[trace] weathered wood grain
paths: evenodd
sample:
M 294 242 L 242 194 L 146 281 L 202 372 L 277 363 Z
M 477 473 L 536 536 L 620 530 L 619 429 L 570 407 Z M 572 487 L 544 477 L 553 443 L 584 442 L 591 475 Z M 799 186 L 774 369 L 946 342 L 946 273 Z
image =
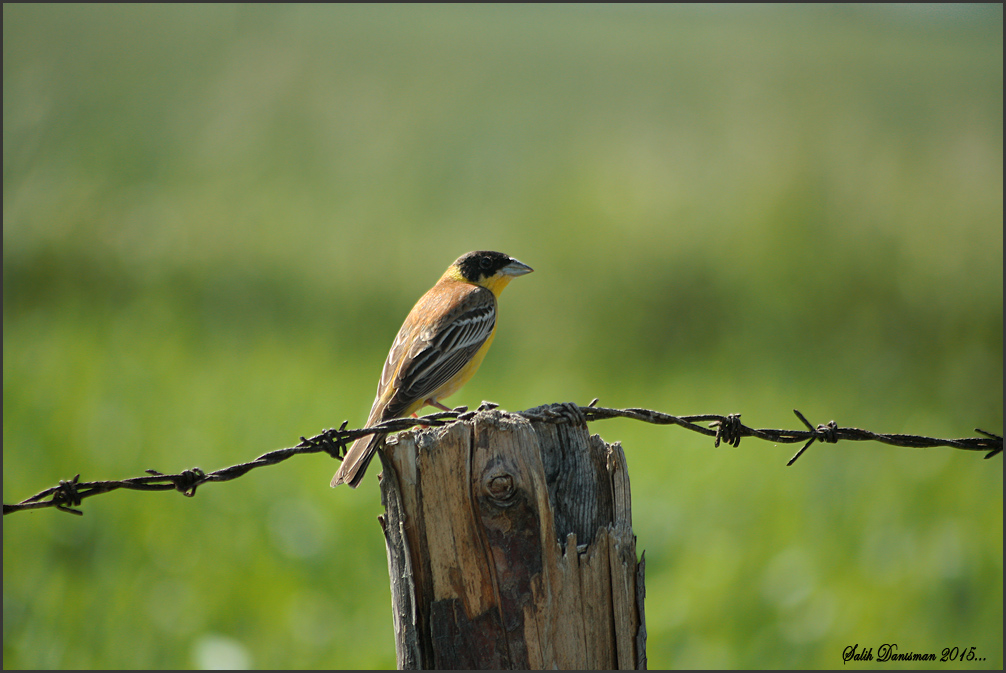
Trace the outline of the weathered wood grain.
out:
M 642 622 L 643 573 L 636 561 L 627 466 L 620 445 L 608 445 L 578 422 L 529 421 L 521 415 L 491 409 L 441 428 L 415 429 L 389 438 L 383 450 L 382 500 L 387 510 L 381 521 L 388 547 L 399 668 L 536 669 L 604 669 L 645 667 L 645 626 Z

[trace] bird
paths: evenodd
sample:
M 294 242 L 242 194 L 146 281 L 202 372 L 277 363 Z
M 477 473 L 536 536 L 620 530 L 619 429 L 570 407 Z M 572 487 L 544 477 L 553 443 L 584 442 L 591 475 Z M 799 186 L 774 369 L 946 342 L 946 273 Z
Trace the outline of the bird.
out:
M 451 264 L 434 286 L 419 299 L 406 318 L 393 342 L 383 368 L 376 395 L 365 428 L 390 419 L 406 417 L 429 405 L 442 410 L 449 410 L 441 401 L 459 390 L 476 372 L 494 339 L 497 320 L 497 303 L 501 292 L 513 278 L 533 272 L 531 267 L 503 253 L 492 251 L 473 251 L 463 255 Z M 358 438 L 350 447 L 331 482 L 332 488 L 344 483 L 355 489 L 361 483 L 368 465 L 384 438 L 384 433 Z

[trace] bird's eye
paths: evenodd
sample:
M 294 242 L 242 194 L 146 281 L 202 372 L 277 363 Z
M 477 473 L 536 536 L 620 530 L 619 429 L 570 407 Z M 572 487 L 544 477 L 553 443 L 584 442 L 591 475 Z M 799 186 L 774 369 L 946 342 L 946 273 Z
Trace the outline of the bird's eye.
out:
M 484 257 L 479 260 L 479 265 L 481 269 L 486 270 L 490 268 L 491 264 L 491 259 Z

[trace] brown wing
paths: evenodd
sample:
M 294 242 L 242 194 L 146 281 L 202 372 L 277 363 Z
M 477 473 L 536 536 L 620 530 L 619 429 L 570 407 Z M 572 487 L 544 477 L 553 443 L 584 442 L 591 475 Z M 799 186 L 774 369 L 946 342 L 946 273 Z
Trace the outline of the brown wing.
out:
M 444 317 L 429 328 L 421 331 L 409 348 L 394 377 L 394 395 L 388 400 L 383 416 L 388 419 L 411 412 L 417 402 L 424 402 L 455 377 L 471 360 L 492 334 L 496 324 L 496 300 L 491 291 L 476 286 L 462 285 L 452 295 L 458 300 Z
M 420 408 L 427 399 L 459 373 L 493 333 L 496 317 L 496 299 L 492 292 L 482 287 L 461 283 L 439 283 L 419 300 L 407 317 L 393 343 L 383 368 L 376 396 L 366 426 L 371 426 L 387 419 L 405 416 Z M 382 437 L 377 435 L 358 439 L 351 447 L 332 481 L 332 486 L 348 482 L 354 489 L 360 481 Z

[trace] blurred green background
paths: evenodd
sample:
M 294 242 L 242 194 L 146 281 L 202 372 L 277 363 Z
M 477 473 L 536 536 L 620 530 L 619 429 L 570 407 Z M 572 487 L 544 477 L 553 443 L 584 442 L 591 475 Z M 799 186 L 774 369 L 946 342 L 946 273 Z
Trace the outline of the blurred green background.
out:
M 235 464 L 347 420 L 363 423 L 388 346 L 410 306 L 458 255 L 472 249 L 501 249 L 537 269 L 505 291 L 496 343 L 478 375 L 450 403 L 475 405 L 488 398 L 513 411 L 555 401 L 646 407 L 677 414 L 737 412 L 751 426 L 799 428 L 794 406 L 816 422 L 954 438 L 1003 428 L 1003 7 L 301 6 L 54 6 L 3 5 L 3 501 L 13 503 L 78 472 L 88 481 Z M 978 667 L 1003 667 L 1003 459 L 944 449 L 912 450 L 869 443 L 812 447 L 793 468 L 784 466 L 797 447 L 747 440 L 736 450 L 676 428 L 608 420 L 591 426 L 609 442 L 622 441 L 629 461 L 638 548 L 646 551 L 650 667 L 837 668 L 847 645 L 940 653 L 944 647 L 976 647 Z M 393 668 L 395 657 L 376 468 L 359 491 L 328 488 L 336 462 L 312 455 L 200 490 L 196 499 L 124 491 L 85 501 L 82 519 L 50 510 L 6 516 L 3 523 L 3 668 Z

